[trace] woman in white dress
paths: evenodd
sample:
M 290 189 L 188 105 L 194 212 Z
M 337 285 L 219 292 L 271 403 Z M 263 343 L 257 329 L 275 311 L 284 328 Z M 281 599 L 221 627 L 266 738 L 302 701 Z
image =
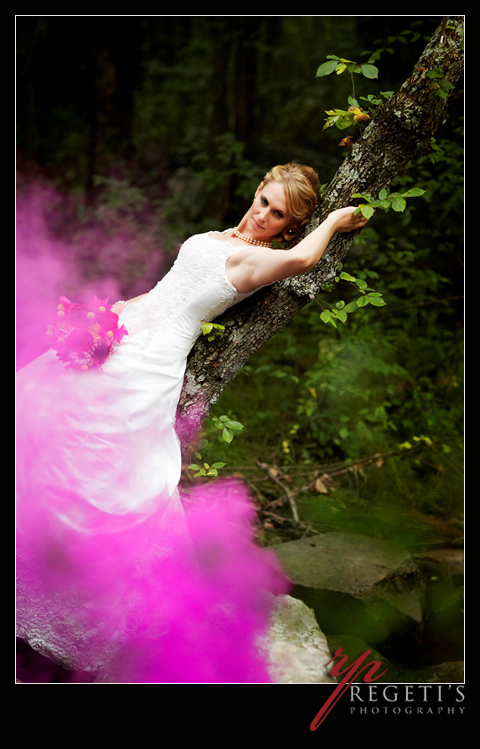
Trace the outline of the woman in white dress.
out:
M 274 239 L 291 240 L 310 216 L 318 200 L 318 177 L 310 168 L 292 164 L 273 168 L 259 185 L 252 206 L 235 229 L 197 235 L 185 241 L 171 270 L 148 294 L 113 305 L 128 333 L 102 366 L 85 372 L 66 367 L 51 349 L 18 372 L 17 384 L 17 635 L 34 649 L 72 670 L 88 671 L 102 682 L 194 682 L 269 681 L 253 642 L 269 618 L 264 591 L 284 592 L 286 583 L 271 554 L 253 545 L 247 529 L 251 524 L 251 507 L 241 486 L 225 481 L 201 491 L 191 507 L 178 491 L 182 458 L 174 424 L 188 354 L 201 331 L 202 325 L 263 286 L 308 271 L 318 263 L 333 234 L 362 228 L 366 219 L 354 215 L 354 206 L 337 210 L 292 249 L 271 249 Z

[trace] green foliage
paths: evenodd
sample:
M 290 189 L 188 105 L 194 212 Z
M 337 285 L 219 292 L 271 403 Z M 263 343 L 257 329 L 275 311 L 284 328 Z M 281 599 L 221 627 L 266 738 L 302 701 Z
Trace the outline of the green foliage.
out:
M 335 72 L 338 76 L 339 75 L 346 71 L 353 75 L 354 74 L 359 74 L 369 79 L 373 79 L 378 78 L 378 68 L 372 64 L 371 58 L 367 63 L 361 64 L 333 55 L 327 55 L 328 62 L 323 63 L 318 69 L 316 74 L 318 78 Z
M 241 432 L 244 427 L 240 422 L 233 420 L 227 416 L 224 415 L 220 417 L 212 416 L 213 425 L 222 432 L 222 439 L 229 444 L 231 443 L 235 434 Z
M 413 188 L 403 193 L 396 192 L 388 193 L 384 188 L 379 192 L 378 199 L 373 199 L 371 196 L 358 193 L 352 195 L 352 199 L 361 199 L 366 202 L 361 204 L 355 212 L 355 214 L 361 213 L 365 218 L 370 219 L 373 215 L 377 207 L 387 212 L 391 209 L 397 212 L 403 212 L 406 207 L 406 199 L 421 196 L 425 194 L 425 190 L 418 188 Z
M 433 80 L 432 88 L 438 97 L 446 99 L 454 88 L 454 85 L 443 77 L 443 71 L 440 69 L 433 69 L 427 73 L 427 77 Z
M 195 452 L 195 456 L 200 463 L 193 463 L 189 465 L 187 470 L 193 471 L 194 473 L 193 478 L 204 477 L 214 477 L 218 476 L 218 470 L 224 467 L 226 464 L 222 462 L 216 462 L 211 465 L 205 462 L 201 462 L 204 461 L 200 452 Z
M 120 178 L 97 174 L 94 177 L 94 186 L 103 188 L 99 195 L 99 206 L 104 206 L 114 212 L 121 212 L 124 218 L 128 215 L 137 215 L 148 203 L 148 199 L 144 192 L 138 186 L 131 183 L 126 176 Z
M 211 342 L 215 339 L 215 337 L 223 335 L 225 330 L 225 326 L 215 323 L 211 322 L 207 323 L 202 320 L 202 335 L 207 336 L 207 340 Z
M 370 119 L 368 114 L 363 113 L 363 110 L 353 105 L 347 110 L 336 109 L 330 110 L 325 110 L 328 117 L 325 122 L 324 129 L 331 127 L 334 125 L 340 130 L 344 130 L 360 122 L 365 122 Z
M 346 71 L 350 72 L 352 83 L 352 93 L 348 98 L 348 109 L 334 109 L 326 111 L 327 117 L 323 130 L 335 126 L 340 130 L 345 130 L 353 126 L 364 124 L 370 120 L 370 111 L 390 97 L 392 92 L 381 92 L 380 96 L 372 94 L 360 99 L 368 103 L 370 109 L 365 111 L 360 107 L 359 102 L 355 97 L 354 74 L 359 74 L 370 80 L 378 78 L 378 69 L 373 63 L 373 55 L 366 64 L 361 64 L 332 55 L 327 56 L 328 62 L 322 64 L 317 71 L 317 77 L 324 77 L 334 72 L 339 75 Z
M 331 323 L 335 328 L 338 321 L 346 324 L 349 314 L 369 304 L 378 307 L 383 307 L 386 303 L 382 297 L 382 294 L 373 290 L 364 279 L 357 278 L 342 270 L 340 265 L 340 272 L 335 278 L 335 284 L 344 281 L 356 288 L 361 295 L 348 303 L 343 300 L 336 301 L 330 309 L 324 309 L 320 315 L 320 319 L 326 324 Z M 323 289 L 329 291 L 333 290 L 333 283 L 324 284 Z
M 213 445 L 204 437 L 201 441 L 199 448 L 203 451 L 195 451 L 195 456 L 199 462 L 190 464 L 186 470 L 194 472 L 193 478 L 213 476 L 218 476 L 218 469 L 226 467 L 226 462 L 217 461 L 211 464 L 205 462 L 202 456 L 202 452 L 209 452 Z M 240 433 L 244 428 L 242 424 L 226 415 L 219 417 L 212 415 L 211 420 L 213 427 L 221 432 L 221 438 L 224 443 L 230 445 L 235 435 Z

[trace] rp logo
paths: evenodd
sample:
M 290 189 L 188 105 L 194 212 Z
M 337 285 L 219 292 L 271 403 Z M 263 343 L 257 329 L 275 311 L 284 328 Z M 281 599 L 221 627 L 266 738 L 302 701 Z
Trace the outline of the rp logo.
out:
M 362 672 L 370 667 L 370 669 L 363 678 L 364 682 L 370 683 L 377 680 L 386 673 L 386 670 L 379 674 L 374 679 L 373 675 L 382 662 L 376 660 L 371 662 L 360 668 L 361 665 L 372 651 L 368 650 L 343 671 L 339 669 L 348 661 L 348 657 L 342 653 L 342 648 L 338 648 L 335 652 L 334 656 L 326 665 L 331 662 L 336 658 L 342 656 L 342 659 L 332 667 L 331 674 L 336 677 L 344 675 L 334 691 L 312 721 L 309 729 L 313 731 L 317 729 L 341 696 L 350 685 Z

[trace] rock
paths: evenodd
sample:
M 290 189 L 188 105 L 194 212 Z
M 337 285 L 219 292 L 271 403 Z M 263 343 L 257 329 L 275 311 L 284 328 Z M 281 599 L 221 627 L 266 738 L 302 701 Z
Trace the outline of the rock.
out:
M 464 575 L 464 552 L 463 548 L 437 548 L 416 556 L 420 560 L 428 560 L 430 559 L 441 565 L 450 577 L 454 579 L 463 579 Z
M 275 547 L 275 552 L 293 584 L 291 593 L 312 608 L 322 630 L 327 634 L 352 634 L 373 645 L 383 642 L 393 635 L 410 637 L 414 640 L 420 636 L 422 624 L 425 583 L 419 569 L 411 557 L 408 551 L 390 542 L 357 535 L 332 532 L 281 544 Z
M 325 636 L 321 631 L 313 613 L 303 602 L 285 594 L 276 598 L 269 635 L 261 644 L 261 649 L 269 664 L 269 672 L 273 683 L 291 684 L 304 683 L 336 683 L 336 679 L 330 676 L 329 669 L 326 665 L 332 658 Z

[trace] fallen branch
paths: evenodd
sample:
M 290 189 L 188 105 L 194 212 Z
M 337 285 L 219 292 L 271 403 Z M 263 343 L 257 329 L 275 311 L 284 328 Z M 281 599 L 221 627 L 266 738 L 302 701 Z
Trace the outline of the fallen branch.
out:
M 296 503 L 292 493 L 288 487 L 278 478 L 277 469 L 267 465 L 268 464 L 258 462 L 257 465 L 263 470 L 264 470 L 269 479 L 275 484 L 281 488 L 291 507 L 293 518 L 296 523 L 300 523 Z

